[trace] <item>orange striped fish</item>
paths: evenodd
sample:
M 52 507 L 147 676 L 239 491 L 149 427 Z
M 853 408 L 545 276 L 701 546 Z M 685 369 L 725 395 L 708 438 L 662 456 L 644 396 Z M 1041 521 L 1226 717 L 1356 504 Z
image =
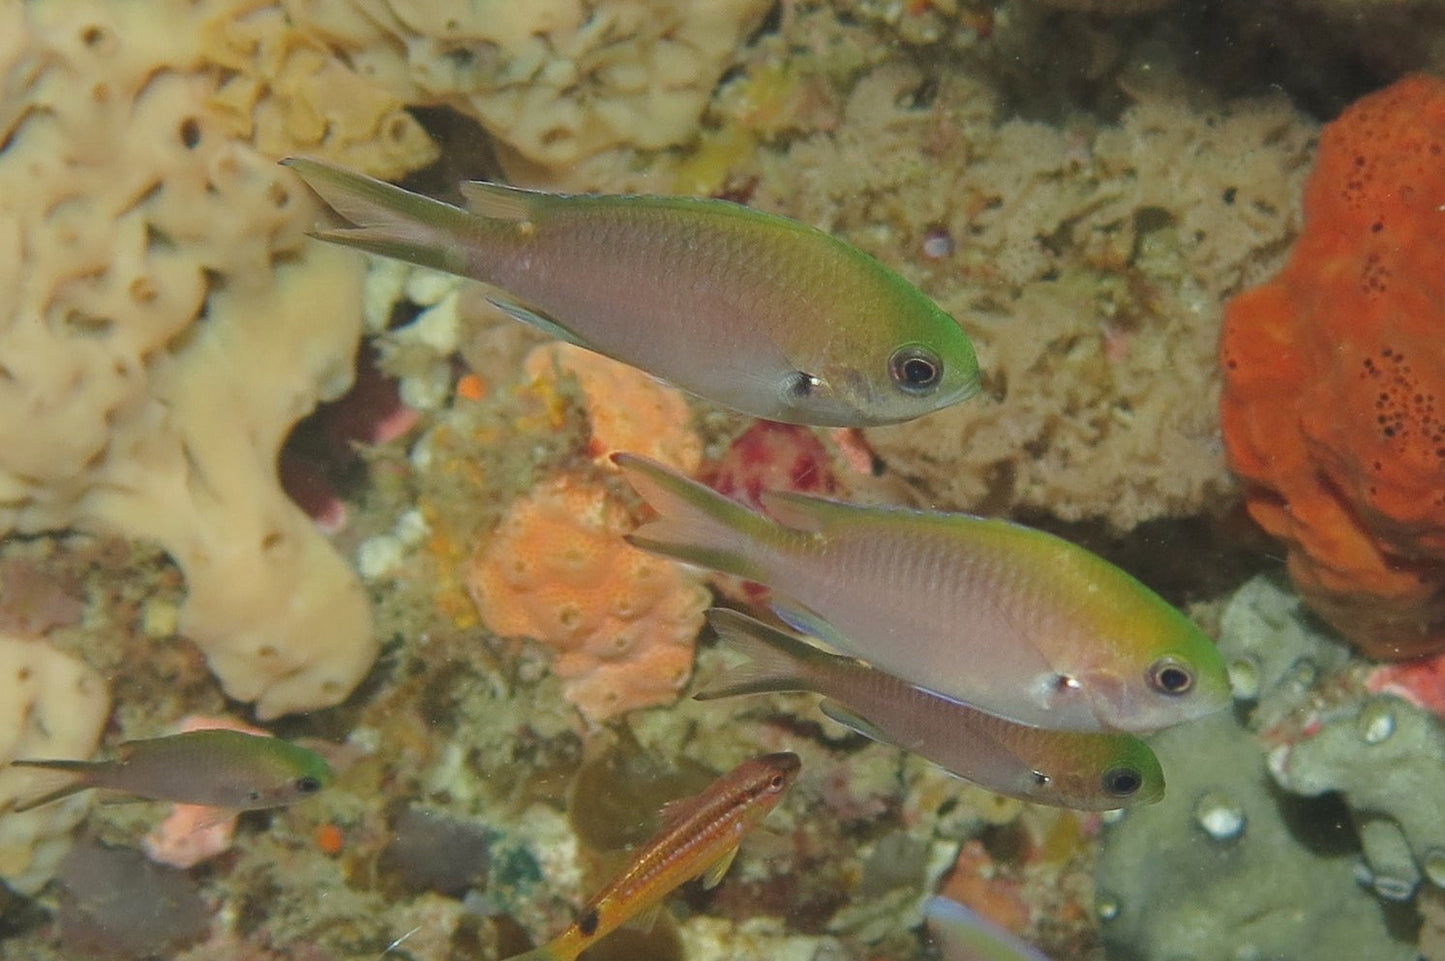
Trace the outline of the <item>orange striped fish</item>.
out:
M 800 771 L 800 758 L 788 751 L 751 758 L 720 778 L 699 795 L 670 803 L 663 812 L 666 823 L 645 845 L 632 865 L 590 900 L 578 920 L 552 941 L 508 961 L 572 961 L 585 949 L 629 920 L 658 908 L 669 893 L 685 882 L 702 874 L 706 888 L 718 883 L 730 865 L 743 835 L 773 808 Z

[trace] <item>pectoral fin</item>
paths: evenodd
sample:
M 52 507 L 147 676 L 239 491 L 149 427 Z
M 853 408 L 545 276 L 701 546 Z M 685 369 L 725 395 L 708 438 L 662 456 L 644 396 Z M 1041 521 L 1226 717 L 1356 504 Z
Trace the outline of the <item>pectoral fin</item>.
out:
M 488 302 L 513 318 L 558 339 L 580 347 L 591 349 L 584 341 L 557 320 L 541 312 L 493 292 L 486 296 Z
M 624 927 L 631 928 L 643 933 L 650 932 L 655 925 L 663 909 L 662 903 L 658 903 L 639 911 L 625 922 Z
M 701 875 L 701 882 L 704 889 L 709 889 L 716 886 L 720 882 L 735 859 L 738 849 L 736 844 L 724 854 Z
M 658 819 L 662 830 L 674 825 L 684 819 L 696 809 L 699 799 L 695 796 L 688 796 L 668 801 L 660 807 Z
M 814 611 L 796 600 L 774 592 L 769 606 L 780 620 L 795 630 L 824 642 L 835 649 L 852 653 L 853 645 L 828 622 Z

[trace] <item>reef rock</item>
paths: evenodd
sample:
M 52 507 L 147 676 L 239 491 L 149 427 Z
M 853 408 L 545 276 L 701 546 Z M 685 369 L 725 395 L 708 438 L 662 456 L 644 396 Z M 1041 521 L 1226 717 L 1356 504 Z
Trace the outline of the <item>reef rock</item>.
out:
M 1229 713 L 1164 731 L 1151 741 L 1169 775 L 1169 791 L 1160 803 L 1133 809 L 1105 831 L 1096 880 L 1101 936 L 1111 961 L 1143 961 L 1164 958 L 1193 961 L 1235 961 L 1240 958 L 1310 958 L 1316 961 L 1414 961 L 1415 946 L 1394 940 L 1379 902 L 1355 881 L 1355 851 L 1348 830 L 1342 830 L 1324 802 L 1303 805 L 1282 795 L 1266 774 L 1265 752 Z M 1302 844 L 1296 830 L 1309 834 Z
M 1303 608 L 1300 600 L 1265 577 L 1257 577 L 1235 593 L 1223 613 L 1219 645 L 1228 665 L 1236 699 L 1246 708 L 1247 725 L 1269 749 L 1269 771 L 1281 788 L 1308 798 L 1334 792 L 1348 809 L 1360 840 L 1363 862 L 1356 874 L 1386 900 L 1408 900 L 1423 878 L 1445 887 L 1445 816 L 1436 800 L 1445 792 L 1445 727 L 1429 712 L 1395 696 L 1372 697 L 1367 690 L 1342 701 L 1339 689 L 1349 650 Z
M 1306 957 L 1328 961 L 1414 959 L 1415 946 L 1397 940 L 1411 926 L 1400 907 L 1387 903 L 1410 899 L 1424 878 L 1439 886 L 1445 877 L 1439 854 L 1442 729 L 1433 717 L 1396 698 L 1342 699 L 1341 683 L 1349 649 L 1309 616 L 1298 598 L 1266 577 L 1257 577 L 1234 594 L 1222 614 L 1219 646 L 1228 666 L 1238 710 L 1163 731 L 1151 740 L 1171 782 L 1163 802 L 1131 810 L 1105 831 L 1096 880 L 1101 931 L 1110 959 L 1132 961 L 1165 957 L 1197 961 L 1232 961 L 1244 957 Z M 1337 704 L 1321 718 L 1321 703 Z
M 1391 900 L 1406 900 L 1412 897 L 1423 876 L 1445 887 L 1445 812 L 1437 801 L 1445 792 L 1445 727 L 1431 715 L 1400 699 L 1385 695 L 1330 716 L 1294 744 L 1283 746 L 1271 758 L 1271 769 L 1280 784 L 1294 793 L 1311 796 L 1338 791 L 1351 811 L 1362 845 L 1369 881 L 1379 895 Z
M 962 73 L 941 73 L 927 108 L 911 105 L 911 93 L 934 83 L 922 69 L 890 62 L 856 83 L 838 130 L 800 139 L 758 185 L 755 203 L 827 228 L 903 271 L 963 325 L 978 348 L 984 383 L 980 397 L 908 423 L 865 431 L 868 444 L 923 505 L 991 514 L 1048 514 L 1066 521 L 1100 520 L 1121 532 L 1149 520 L 1195 514 L 1225 504 L 1235 493 L 1219 442 L 1216 408 L 1219 301 L 1273 262 L 1298 221 L 1295 202 L 1311 135 L 1311 124 L 1281 97 L 1198 105 L 1164 92 L 1144 95 L 1112 127 L 1067 129 L 1006 115 L 993 88 Z M 952 239 L 940 254 L 928 254 L 926 244 L 943 236 Z

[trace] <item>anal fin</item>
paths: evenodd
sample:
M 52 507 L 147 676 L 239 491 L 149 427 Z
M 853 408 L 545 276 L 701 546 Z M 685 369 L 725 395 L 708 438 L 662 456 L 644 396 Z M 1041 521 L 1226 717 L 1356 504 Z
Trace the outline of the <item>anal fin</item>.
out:
M 840 724 L 878 743 L 890 745 L 895 744 L 889 737 L 872 723 L 837 701 L 826 699 L 820 702 L 819 707 L 823 714 Z

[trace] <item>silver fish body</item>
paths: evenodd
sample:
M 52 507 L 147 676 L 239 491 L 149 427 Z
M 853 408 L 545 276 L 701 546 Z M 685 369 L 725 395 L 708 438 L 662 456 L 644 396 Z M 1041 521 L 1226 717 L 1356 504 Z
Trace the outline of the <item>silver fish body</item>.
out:
M 503 289 L 490 299 L 514 317 L 562 338 L 637 367 L 701 396 L 757 417 L 823 426 L 864 426 L 904 421 L 965 399 L 978 391 L 978 369 L 972 345 L 958 324 L 904 278 L 860 251 L 813 227 L 723 201 L 643 196 L 566 196 L 476 182 L 462 186 L 471 209 L 463 210 L 318 161 L 292 157 L 285 162 L 355 227 L 321 232 L 320 238 L 484 281 Z
M 613 457 L 635 489 L 660 515 L 628 538 L 644 549 L 763 583 L 774 589 L 773 608 L 787 622 L 914 684 L 1018 723 L 1055 729 L 1149 731 L 1221 709 L 1231 698 L 1222 660 L 1211 642 L 1188 619 L 1128 574 L 1079 546 L 1022 525 L 969 515 L 857 506 L 798 494 L 763 492 L 764 517 L 661 465 L 630 454 Z
M 695 695 L 701 700 L 767 691 L 807 690 L 824 696 L 823 713 L 875 740 L 905 748 L 957 776 L 996 792 L 1035 803 L 1085 810 L 1110 810 L 1157 800 L 1164 792 L 1164 776 L 1155 755 L 1141 740 L 1125 734 L 1055 731 L 1024 726 L 987 714 L 908 683 L 851 658 L 830 654 L 799 639 L 732 610 L 712 609 L 706 616 L 724 643 L 746 655 L 749 661 Z
M 79 791 L 94 788 L 122 793 L 142 798 L 236 810 L 262 809 L 287 805 L 314 795 L 333 780 L 329 765 L 313 751 L 280 739 L 228 730 L 198 730 L 176 735 L 124 742 L 117 747 L 114 758 L 98 761 L 20 759 L 11 765 L 64 772 L 74 775 L 69 784 L 12 808 L 22 812 Z

